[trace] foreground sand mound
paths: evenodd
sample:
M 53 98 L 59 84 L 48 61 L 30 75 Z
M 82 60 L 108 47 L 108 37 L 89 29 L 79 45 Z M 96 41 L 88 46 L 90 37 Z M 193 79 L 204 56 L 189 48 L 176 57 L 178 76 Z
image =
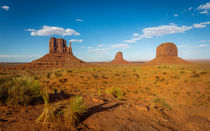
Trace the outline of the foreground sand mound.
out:
M 33 61 L 30 63 L 25 64 L 13 67 L 17 69 L 34 68 L 47 68 L 64 67 L 76 67 L 85 66 L 88 64 L 83 61 L 75 57 L 73 54 L 71 46 L 71 42 L 70 41 L 69 48 L 66 44 L 66 40 L 62 39 L 63 38 L 59 38 L 52 37 L 49 41 L 49 53 L 38 59 Z M 12 68 L 12 67 L 8 67 L 8 68 Z
M 156 58 L 148 62 L 147 64 L 187 64 L 190 63 L 184 60 L 179 57 L 178 56 L 178 50 L 175 44 L 170 42 L 165 42 L 167 43 L 163 43 L 157 47 L 156 52 Z
M 123 54 L 122 52 L 117 52 L 115 56 L 115 57 L 114 61 L 113 59 L 111 63 L 116 64 L 129 64 L 129 62 L 125 60 L 124 61 Z

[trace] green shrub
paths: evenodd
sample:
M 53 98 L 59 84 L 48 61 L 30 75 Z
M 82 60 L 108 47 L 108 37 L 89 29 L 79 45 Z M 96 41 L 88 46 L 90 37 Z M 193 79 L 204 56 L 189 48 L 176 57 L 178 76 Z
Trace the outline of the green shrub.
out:
M 161 98 L 155 98 L 153 101 L 154 103 L 159 104 L 163 107 L 170 110 L 172 109 L 170 105 L 165 102 L 165 99 Z
M 69 127 L 74 126 L 77 121 L 79 121 L 79 116 L 86 112 L 87 109 L 85 105 L 82 97 L 78 96 L 71 97 L 69 100 L 55 104 L 49 104 L 49 98 L 48 94 L 42 95 L 45 102 L 45 106 L 42 113 L 41 114 L 36 121 L 36 123 L 42 123 L 42 125 L 46 127 L 49 126 L 53 127 L 55 126 L 62 125 L 66 127 Z
M 0 84 L 0 96 L 1 102 L 2 104 L 11 105 L 22 105 L 35 104 L 40 101 L 40 96 L 41 98 L 40 91 L 40 85 L 38 81 L 33 79 L 33 78 L 25 76 L 26 77 L 22 77 L 10 78 L 4 82 Z
M 47 79 L 49 79 L 51 75 L 50 73 L 47 73 Z
M 121 89 L 117 87 L 111 87 L 111 88 L 106 90 L 106 93 L 109 94 L 113 95 L 115 98 L 119 99 L 123 98 L 122 97 Z

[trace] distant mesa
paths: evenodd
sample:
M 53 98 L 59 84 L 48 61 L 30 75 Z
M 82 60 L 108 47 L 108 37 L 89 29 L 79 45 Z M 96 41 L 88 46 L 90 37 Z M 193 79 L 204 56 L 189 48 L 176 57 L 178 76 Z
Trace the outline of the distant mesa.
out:
M 156 58 L 148 62 L 148 64 L 187 64 L 190 63 L 184 60 L 179 57 L 178 56 L 178 50 L 175 44 L 170 42 L 165 42 L 167 43 L 163 43 L 156 48 Z
M 113 59 L 111 63 L 116 64 L 129 64 L 129 62 L 123 59 L 123 53 L 119 51 L 119 52 L 116 53 L 114 61 Z
M 69 48 L 66 44 L 66 40 L 62 39 L 63 38 L 59 38 L 52 37 L 49 41 L 49 53 L 40 58 L 29 63 L 23 65 L 19 65 L 19 67 L 24 69 L 25 68 L 46 68 L 63 67 L 75 67 L 88 65 L 85 62 L 75 57 L 73 54 L 71 46 L 71 42 L 70 41 Z

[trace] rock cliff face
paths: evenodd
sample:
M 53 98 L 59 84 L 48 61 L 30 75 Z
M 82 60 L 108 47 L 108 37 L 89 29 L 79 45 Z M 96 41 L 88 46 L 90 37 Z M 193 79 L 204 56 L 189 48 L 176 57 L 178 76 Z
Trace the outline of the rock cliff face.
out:
M 163 43 L 157 47 L 156 52 L 156 57 L 160 57 L 171 56 L 177 56 L 178 55 L 178 51 L 176 45 L 174 43 L 166 42 L 168 43 Z
M 50 37 L 49 44 L 49 53 L 56 54 L 56 53 L 61 54 L 68 54 L 72 55 L 71 47 L 71 43 L 70 41 L 70 46 L 69 48 L 66 44 L 66 40 L 59 38 L 52 37 L 51 39 Z
M 147 64 L 187 64 L 190 63 L 178 57 L 178 50 L 175 44 L 170 42 L 165 42 L 167 43 L 163 43 L 156 48 L 156 58 L 148 62 Z
M 130 62 L 127 62 L 127 61 L 123 59 L 123 53 L 121 52 L 117 52 L 115 56 L 115 59 L 111 62 L 114 64 L 128 64 Z

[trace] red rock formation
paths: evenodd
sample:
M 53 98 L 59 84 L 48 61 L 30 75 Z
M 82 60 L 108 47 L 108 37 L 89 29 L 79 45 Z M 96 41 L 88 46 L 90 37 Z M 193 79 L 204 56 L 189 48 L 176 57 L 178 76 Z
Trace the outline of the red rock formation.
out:
M 130 62 L 127 62 L 127 61 L 123 59 L 123 53 L 121 52 L 117 52 L 115 56 L 115 59 L 111 62 L 114 64 L 128 64 Z
M 51 37 L 49 41 L 49 53 L 38 59 L 33 61 L 30 63 L 25 64 L 15 67 L 15 68 L 19 69 L 19 68 L 23 69 L 28 68 L 47 68 L 64 67 L 74 67 L 85 66 L 88 64 L 83 61 L 77 58 L 73 55 L 71 46 L 71 42 L 70 41 L 69 48 L 66 44 L 66 40 L 65 40 L 61 38 L 57 38 Z
M 157 47 L 156 52 L 156 57 L 169 56 L 177 56 L 178 54 L 178 50 L 175 44 L 174 43 L 166 42 L 168 43 L 163 43 Z
M 185 64 L 190 63 L 178 57 L 178 50 L 175 44 L 170 42 L 165 42 L 167 43 L 163 43 L 156 48 L 156 58 L 148 62 L 148 64 Z

